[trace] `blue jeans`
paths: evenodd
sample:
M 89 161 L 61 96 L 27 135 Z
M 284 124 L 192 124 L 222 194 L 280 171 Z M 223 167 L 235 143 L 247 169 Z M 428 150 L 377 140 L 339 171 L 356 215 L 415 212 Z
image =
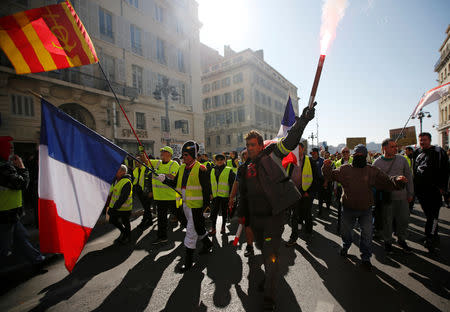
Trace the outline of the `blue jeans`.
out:
M 42 261 L 42 254 L 38 250 L 33 247 L 29 241 L 27 231 L 20 221 L 18 221 L 15 223 L 0 224 L 0 257 L 6 257 L 11 249 L 12 248 L 13 253 L 15 253 L 20 256 L 21 256 L 33 264 L 37 264 Z
M 360 243 L 361 259 L 364 261 L 369 261 L 372 254 L 372 213 L 371 209 L 363 210 L 355 210 L 349 209 L 344 207 L 342 214 L 342 230 L 341 234 L 343 241 L 343 249 L 348 250 L 352 243 L 352 231 L 357 219 L 361 229 L 361 238 Z

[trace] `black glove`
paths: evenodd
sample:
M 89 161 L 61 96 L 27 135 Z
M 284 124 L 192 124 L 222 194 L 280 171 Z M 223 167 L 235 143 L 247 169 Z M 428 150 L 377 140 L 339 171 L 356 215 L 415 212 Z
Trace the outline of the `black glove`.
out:
M 301 117 L 304 120 L 308 121 L 308 122 L 315 118 L 315 108 L 314 108 L 317 104 L 317 102 L 314 102 L 312 108 L 309 108 L 309 106 L 305 107 L 303 110 Z

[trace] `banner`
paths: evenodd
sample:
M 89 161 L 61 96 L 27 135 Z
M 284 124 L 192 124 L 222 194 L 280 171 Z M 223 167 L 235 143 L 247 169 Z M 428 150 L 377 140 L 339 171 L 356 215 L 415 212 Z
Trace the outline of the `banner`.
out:
M 415 126 L 410 126 L 412 127 L 406 127 L 400 137 L 399 136 L 402 131 L 403 128 L 391 129 L 389 130 L 389 134 L 391 139 L 397 140 L 397 144 L 399 147 L 404 146 L 413 145 L 417 144 L 417 139 Z
M 346 144 L 348 148 L 352 150 L 355 146 L 359 144 L 363 144 L 366 145 L 366 137 L 354 137 L 352 138 L 347 138 L 346 140 Z

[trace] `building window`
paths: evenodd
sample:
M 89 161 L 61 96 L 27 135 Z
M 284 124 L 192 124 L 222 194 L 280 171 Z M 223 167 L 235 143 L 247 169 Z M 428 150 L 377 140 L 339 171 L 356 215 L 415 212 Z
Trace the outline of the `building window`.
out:
M 203 85 L 203 93 L 208 93 L 210 90 L 210 84 L 207 84 Z
M 221 144 L 220 141 L 220 135 L 219 135 L 217 136 L 216 137 L 216 145 L 220 145 Z
M 157 44 L 157 58 L 158 62 L 162 64 L 166 64 L 165 49 L 165 44 L 163 40 L 159 38 L 158 37 L 156 42 Z
M 241 73 L 243 72 L 239 73 L 233 76 L 233 82 L 234 84 L 241 83 L 243 80 L 243 73 Z
M 206 145 L 209 146 L 211 145 L 211 139 L 212 138 L 208 137 L 206 139 Z
M 185 134 L 189 134 L 189 127 L 188 120 L 178 120 L 176 121 L 175 122 L 175 129 L 182 129 L 182 133 Z
M 137 7 L 135 8 L 139 8 L 139 0 L 128 0 L 128 3 L 132 6 Z
M 227 111 L 226 114 L 226 124 L 232 124 L 233 122 L 233 115 L 231 111 Z
M 212 84 L 212 91 L 214 91 L 220 89 L 220 81 L 218 80 L 219 81 L 214 81 Z
M 230 86 L 230 81 L 231 81 L 230 77 L 225 77 L 227 78 L 222 79 L 221 86 L 222 84 L 222 88 L 224 88 Z
M 132 65 L 132 71 L 133 87 L 137 89 L 141 95 L 142 92 L 143 84 L 143 71 L 142 67 L 136 65 Z
M 220 102 L 220 96 L 216 95 L 218 96 L 214 96 L 213 99 L 212 103 L 214 108 L 219 107 L 221 105 Z
M 168 121 L 165 116 L 161 116 L 161 130 L 164 132 L 169 132 L 170 130 L 170 126 Z
M 112 39 L 113 38 L 112 23 L 112 15 L 106 11 L 101 8 L 99 8 L 99 23 L 100 33 L 103 35 L 108 37 Z
M 245 110 L 246 109 L 242 108 L 238 110 L 238 118 L 239 122 L 244 122 L 245 120 Z
M 114 57 L 107 55 L 104 54 L 102 58 L 102 61 L 105 72 L 109 80 L 113 82 L 115 81 L 115 61 Z
M 12 94 L 14 95 L 11 95 L 11 110 L 12 114 L 18 116 L 33 117 L 34 115 L 34 109 L 33 98 L 29 96 L 25 96 L 16 94 Z
M 182 50 L 177 50 L 178 67 L 179 72 L 185 72 L 184 59 L 184 55 Z
M 155 17 L 156 21 L 161 22 L 159 23 L 163 23 L 164 19 L 164 9 L 156 4 L 155 5 Z
M 237 141 L 238 143 L 242 143 L 243 141 L 243 134 L 242 133 L 238 133 L 237 136 Z
M 131 42 L 132 52 L 133 52 L 137 54 L 142 55 L 141 32 L 142 32 L 141 29 L 134 25 L 130 25 Z
M 205 110 L 209 110 L 211 107 L 211 98 L 206 98 L 204 99 L 203 100 L 203 109 Z
M 223 112 L 217 112 L 216 115 L 216 124 L 219 125 L 224 125 L 225 123 L 225 113 Z
M 230 92 L 226 93 L 223 96 L 223 100 L 224 104 L 231 104 L 232 102 L 232 96 Z
M 234 92 L 233 96 L 234 98 L 234 103 L 242 103 L 244 100 L 244 89 L 239 89 L 235 91 Z
M 179 83 L 178 94 L 178 98 L 179 104 L 185 105 L 185 95 L 186 93 L 185 89 L 185 84 L 182 82 Z
M 226 138 L 226 143 L 227 145 L 231 145 L 231 135 L 227 135 Z
M 146 126 L 145 113 L 137 112 L 136 113 L 136 128 L 138 129 L 145 130 L 146 128 Z

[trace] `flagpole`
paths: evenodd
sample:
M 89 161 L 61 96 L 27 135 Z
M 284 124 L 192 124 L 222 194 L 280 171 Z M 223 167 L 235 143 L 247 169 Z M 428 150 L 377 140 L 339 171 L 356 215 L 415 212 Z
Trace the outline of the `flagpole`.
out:
M 107 82 L 109 87 L 113 94 L 117 103 L 119 106 L 129 125 L 134 135 L 138 142 L 140 147 L 142 147 L 143 152 L 147 160 L 150 164 L 153 170 L 154 170 L 154 168 L 141 142 L 136 133 L 134 128 L 129 120 L 129 119 L 121 104 L 106 74 L 101 65 L 100 61 L 98 61 L 98 64 L 101 71 L 104 77 Z
M 404 126 L 400 133 L 395 140 L 396 144 L 397 142 L 403 133 L 407 125 L 411 119 L 413 115 L 411 114 Z

